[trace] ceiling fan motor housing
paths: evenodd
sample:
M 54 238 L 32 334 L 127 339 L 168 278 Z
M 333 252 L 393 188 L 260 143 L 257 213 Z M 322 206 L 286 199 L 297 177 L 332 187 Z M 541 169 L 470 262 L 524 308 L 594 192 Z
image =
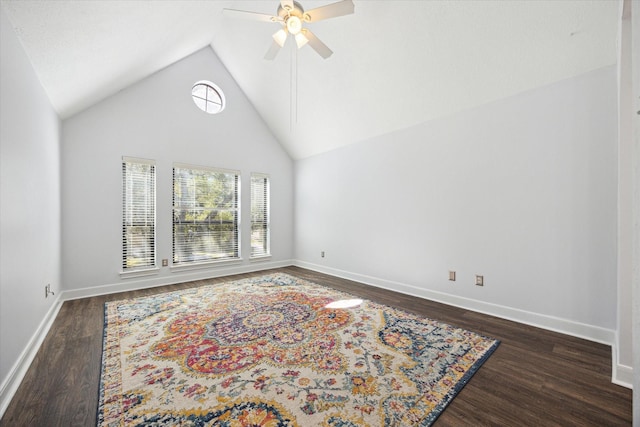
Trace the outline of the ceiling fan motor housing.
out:
M 304 9 L 301 4 L 296 1 L 292 1 L 293 9 L 289 8 L 288 5 L 282 6 L 284 5 L 280 4 L 277 10 L 277 15 L 282 18 L 286 25 L 289 18 L 293 16 L 293 17 L 297 17 L 300 21 L 306 21 L 308 22 L 310 18 L 309 15 L 304 13 Z

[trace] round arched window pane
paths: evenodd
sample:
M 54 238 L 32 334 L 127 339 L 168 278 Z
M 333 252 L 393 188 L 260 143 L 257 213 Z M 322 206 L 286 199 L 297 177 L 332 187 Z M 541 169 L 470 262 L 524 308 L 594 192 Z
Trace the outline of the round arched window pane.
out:
M 220 113 L 225 108 L 225 101 L 223 92 L 214 84 L 208 81 L 200 81 L 195 83 L 192 89 L 192 97 L 194 102 L 198 108 L 207 113 L 212 114 Z

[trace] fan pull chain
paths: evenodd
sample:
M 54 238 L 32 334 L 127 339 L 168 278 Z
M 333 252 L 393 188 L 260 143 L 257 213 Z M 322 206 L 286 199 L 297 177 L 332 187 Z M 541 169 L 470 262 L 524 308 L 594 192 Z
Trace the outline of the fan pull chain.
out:
M 295 123 L 297 126 L 298 118 L 298 88 L 299 84 L 298 79 L 298 48 L 294 48 L 295 64 L 295 118 Z
M 290 131 L 293 131 L 296 124 L 297 124 L 298 108 L 298 93 L 297 89 L 298 85 L 298 75 L 297 50 L 295 44 L 291 43 L 292 55 L 290 63 Z

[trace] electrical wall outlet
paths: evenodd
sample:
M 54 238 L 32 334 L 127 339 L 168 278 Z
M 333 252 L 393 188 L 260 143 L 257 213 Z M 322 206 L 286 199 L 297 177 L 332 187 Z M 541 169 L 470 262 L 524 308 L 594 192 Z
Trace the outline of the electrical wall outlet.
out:
M 168 259 L 162 259 L 162 265 L 163 267 L 167 267 L 168 265 Z
M 449 271 L 449 281 L 456 281 L 456 272 L 454 271 Z
M 324 258 L 325 256 L 325 251 L 321 251 L 321 257 Z
M 53 291 L 51 291 L 50 283 L 45 286 L 45 298 L 48 298 L 49 295 L 55 295 Z
M 476 275 L 475 278 L 475 285 L 479 286 L 483 286 L 484 284 L 484 280 L 482 275 Z

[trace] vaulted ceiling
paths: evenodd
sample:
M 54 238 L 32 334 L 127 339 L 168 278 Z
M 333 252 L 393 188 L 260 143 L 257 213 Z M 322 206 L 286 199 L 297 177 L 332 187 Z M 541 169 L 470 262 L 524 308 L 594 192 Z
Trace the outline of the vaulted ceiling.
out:
M 335 52 L 329 59 L 323 59 L 307 46 L 298 51 L 288 42 L 273 62 L 262 59 L 279 24 L 243 20 L 221 14 L 224 7 L 275 14 L 279 0 L 245 1 L 52 1 L 2 0 L 2 5 L 14 27 L 56 111 L 64 119 L 210 44 L 272 131 L 293 158 L 303 158 L 460 111 L 616 63 L 619 2 L 614 0 L 410 1 L 355 0 L 355 14 L 309 24 L 309 28 Z M 333 1 L 300 0 L 306 11 Z M 203 78 L 215 80 L 204 71 Z

